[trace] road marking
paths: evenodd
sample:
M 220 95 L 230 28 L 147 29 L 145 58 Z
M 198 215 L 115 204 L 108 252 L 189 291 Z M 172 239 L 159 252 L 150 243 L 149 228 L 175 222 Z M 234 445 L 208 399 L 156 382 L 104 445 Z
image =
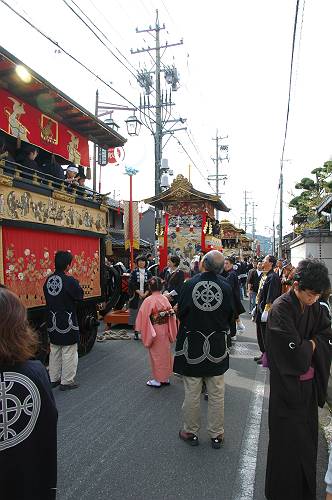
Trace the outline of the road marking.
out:
M 266 369 L 257 366 L 256 376 L 249 405 L 247 419 L 242 440 L 238 470 L 236 475 L 233 489 L 232 500 L 254 500 L 254 491 L 256 470 L 258 449 L 264 394 L 266 375 Z

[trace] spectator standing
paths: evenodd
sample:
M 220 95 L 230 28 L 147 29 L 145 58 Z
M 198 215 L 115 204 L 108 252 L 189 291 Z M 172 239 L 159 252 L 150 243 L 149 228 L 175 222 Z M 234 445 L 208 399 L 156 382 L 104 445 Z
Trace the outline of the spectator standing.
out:
M 129 300 L 129 317 L 128 324 L 132 326 L 134 330 L 134 339 L 139 340 L 138 333 L 135 328 L 136 317 L 144 299 L 149 295 L 148 282 L 151 277 L 152 277 L 151 272 L 146 269 L 147 265 L 147 260 L 145 256 L 140 255 L 136 259 L 136 268 L 131 272 L 129 280 L 128 289 L 130 297 Z
M 1 426 L 0 449 L 0 495 L 3 500 L 54 500 L 56 496 L 57 470 L 57 412 L 47 372 L 41 362 L 32 359 L 37 351 L 38 341 L 37 337 L 30 329 L 28 325 L 26 310 L 17 296 L 1 286 L 0 291 L 0 314 L 1 318 L 0 327 L 0 422 Z
M 249 314 L 251 314 L 254 309 L 256 303 L 256 299 L 258 291 L 260 279 L 262 274 L 262 261 L 253 261 L 253 268 L 249 270 L 248 274 L 247 283 L 247 287 L 249 298 Z
M 176 255 L 169 257 L 168 262 L 168 266 L 169 272 L 167 275 L 165 283 L 165 289 L 164 294 L 169 301 L 170 301 L 173 307 L 178 302 L 178 298 L 182 288 L 184 282 L 185 276 L 183 271 L 179 268 L 180 262 L 180 258 Z
M 332 338 L 331 323 L 325 308 L 318 303 L 322 292 L 330 288 L 327 268 L 323 263 L 310 259 L 305 259 L 297 266 L 292 290 L 275 300 L 269 313 L 265 340 L 270 370 L 269 434 L 265 495 L 268 500 L 316 500 L 316 471 L 318 436 L 318 406 L 323 407 L 326 399 L 332 352 Z
M 240 284 L 238 279 L 237 274 L 233 267 L 234 265 L 234 257 L 226 257 L 224 260 L 224 269 L 221 274 L 228 282 L 232 288 L 234 305 L 235 309 L 235 316 L 234 314 L 235 323 L 234 334 L 232 334 L 232 340 L 235 341 L 236 339 L 236 333 L 244 333 L 245 327 L 240 318 L 240 315 L 245 312 L 245 308 L 243 307 L 240 296 Z
M 205 382 L 209 394 L 208 403 L 208 421 L 207 426 L 212 448 L 220 448 L 224 438 L 224 373 L 229 369 L 229 347 L 231 343 L 229 330 L 235 314 L 233 302 L 232 289 L 225 279 L 219 275 L 222 270 L 224 261 L 222 254 L 215 250 L 207 253 L 201 261 L 201 273 L 184 283 L 178 304 L 178 317 L 180 321 L 180 326 L 177 338 L 174 365 L 174 372 L 183 375 L 185 398 L 183 405 L 184 428 L 179 433 L 179 438 L 193 446 L 198 444 L 198 434 L 200 427 L 200 399 L 203 381 Z
M 256 299 L 255 316 L 257 339 L 261 354 L 261 355 L 253 359 L 259 364 L 262 364 L 262 358 L 265 351 L 265 337 L 266 323 L 268 318 L 268 314 L 275 299 L 279 297 L 281 293 L 281 282 L 278 274 L 273 271 L 276 264 L 276 260 L 274 256 L 268 254 L 264 259 L 262 265 L 263 274 L 262 275 L 260 281 Z
M 68 251 L 58 251 L 55 256 L 55 272 L 48 277 L 44 285 L 44 291 L 47 307 L 47 328 L 50 340 L 50 349 L 49 370 L 52 387 L 60 386 L 60 390 L 76 389 L 79 386 L 75 382 L 78 360 L 79 327 L 76 312 L 76 303 L 83 299 L 84 292 L 79 283 L 75 278 L 66 274 L 69 269 L 73 259 L 72 254 Z
M 140 332 L 142 341 L 145 347 L 149 349 L 149 353 L 153 377 L 153 379 L 147 381 L 147 385 L 155 388 L 159 388 L 163 385 L 169 385 L 169 378 L 172 372 L 173 364 L 173 360 L 171 352 L 171 344 L 175 341 L 177 333 L 177 327 L 175 314 L 168 299 L 161 294 L 162 286 L 161 278 L 154 277 L 149 280 L 149 288 L 151 295 L 145 299 L 138 313 L 135 326 L 136 330 Z

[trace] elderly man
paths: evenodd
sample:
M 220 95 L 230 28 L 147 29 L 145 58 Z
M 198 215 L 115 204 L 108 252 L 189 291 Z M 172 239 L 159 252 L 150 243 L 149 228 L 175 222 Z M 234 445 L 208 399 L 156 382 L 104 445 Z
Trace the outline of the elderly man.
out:
M 267 255 L 264 259 L 262 265 L 263 274 L 260 279 L 258 292 L 256 299 L 256 307 L 255 316 L 257 339 L 261 354 L 253 359 L 259 364 L 262 364 L 263 357 L 263 353 L 265 353 L 265 338 L 266 324 L 269 312 L 275 299 L 279 297 L 281 293 L 281 281 L 277 273 L 274 272 L 274 268 L 276 264 L 276 258 L 272 255 Z
M 208 405 L 208 420 L 207 427 L 212 447 L 218 449 L 224 441 L 224 374 L 229 367 L 230 328 L 234 321 L 234 307 L 232 289 L 225 279 L 219 275 L 223 268 L 224 258 L 219 251 L 214 250 L 207 253 L 203 258 L 200 265 L 202 273 L 189 280 L 183 285 L 178 304 L 178 313 L 180 324 L 177 340 L 174 367 L 175 372 L 183 375 L 185 398 L 183 405 L 184 429 L 179 432 L 179 437 L 184 441 L 193 446 L 198 445 L 198 434 L 200 427 L 200 400 L 203 381 L 205 383 L 209 394 Z

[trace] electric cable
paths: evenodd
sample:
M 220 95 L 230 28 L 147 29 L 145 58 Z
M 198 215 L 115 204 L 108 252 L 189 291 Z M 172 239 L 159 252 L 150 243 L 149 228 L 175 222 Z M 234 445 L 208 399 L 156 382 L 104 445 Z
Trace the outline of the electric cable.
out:
M 99 81 L 105 85 L 114 92 L 120 97 L 130 104 L 133 108 L 149 118 L 151 118 L 126 97 L 117 90 L 82 62 L 65 49 L 59 43 L 54 40 L 22 15 L 11 6 L 4 0 L 0 0 L 1 2 L 32 28 L 54 45 L 70 58 L 86 70 L 90 74 Z M 156 123 L 154 119 L 151 120 Z

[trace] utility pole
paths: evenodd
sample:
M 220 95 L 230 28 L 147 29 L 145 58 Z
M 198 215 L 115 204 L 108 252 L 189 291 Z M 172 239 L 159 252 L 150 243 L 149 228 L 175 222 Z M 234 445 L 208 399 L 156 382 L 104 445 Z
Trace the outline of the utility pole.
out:
M 256 218 L 255 217 L 255 207 L 257 207 L 257 204 L 254 203 L 254 200 L 252 203 L 252 235 L 253 241 L 255 238 L 255 222 Z
M 279 186 L 280 192 L 280 205 L 279 226 L 279 239 L 278 254 L 278 258 L 281 259 L 282 257 L 282 252 L 283 226 L 283 161 L 281 161 L 280 180 Z
M 216 174 L 214 175 L 210 175 L 208 176 L 208 180 L 215 181 L 216 183 L 216 193 L 218 197 L 219 195 L 219 181 L 223 181 L 227 180 L 227 175 L 223 174 L 219 174 L 219 162 L 223 162 L 222 161 L 227 159 L 229 162 L 228 153 L 228 145 L 224 144 L 220 144 L 220 142 L 218 142 L 228 138 L 228 136 L 226 136 L 222 137 L 218 136 L 218 129 L 216 132 L 216 137 L 211 139 L 215 141 L 216 141 L 216 151 L 215 158 L 211 158 L 215 162 L 216 170 Z M 220 157 L 220 151 L 226 151 L 226 157 Z M 217 213 L 217 218 L 218 216 L 218 211 Z
M 140 30 L 136 27 L 136 33 L 155 33 L 155 46 L 133 50 L 131 48 L 131 54 L 155 51 L 156 55 L 155 60 L 155 91 L 156 93 L 155 106 L 150 105 L 149 95 L 151 91 L 152 83 L 151 71 L 144 71 L 140 72 L 138 80 L 141 86 L 145 88 L 145 91 L 148 96 L 147 103 L 144 96 L 144 104 L 139 105 L 141 109 L 148 109 L 155 108 L 155 118 L 154 116 L 155 126 L 153 130 L 150 118 L 150 126 L 147 124 L 154 137 L 155 147 L 155 195 L 159 194 L 161 190 L 160 184 L 161 174 L 162 144 L 163 135 L 169 132 L 164 132 L 164 125 L 168 122 L 169 114 L 167 118 L 162 116 L 162 108 L 173 105 L 171 101 L 171 92 L 168 104 L 166 91 L 166 97 L 167 105 L 164 100 L 161 91 L 161 86 L 160 77 L 161 71 L 165 72 L 166 81 L 172 85 L 172 91 L 177 90 L 179 80 L 177 72 L 174 66 L 165 70 L 161 70 L 161 59 L 160 50 L 183 44 L 183 40 L 177 43 L 171 44 L 167 42 L 163 45 L 160 44 L 160 31 L 165 29 L 165 23 L 160 27 L 158 10 L 156 10 L 156 19 L 155 26 Z M 173 129 L 171 133 L 176 130 Z M 176 121 L 181 121 L 181 119 Z
M 93 179 L 93 191 L 96 191 L 97 181 L 96 176 L 97 178 L 97 146 L 94 142 L 93 153 L 93 171 L 92 175 Z M 99 100 L 99 92 L 100 91 L 96 90 L 95 109 L 95 114 L 96 118 L 98 116 Z

